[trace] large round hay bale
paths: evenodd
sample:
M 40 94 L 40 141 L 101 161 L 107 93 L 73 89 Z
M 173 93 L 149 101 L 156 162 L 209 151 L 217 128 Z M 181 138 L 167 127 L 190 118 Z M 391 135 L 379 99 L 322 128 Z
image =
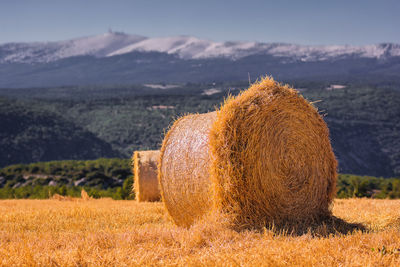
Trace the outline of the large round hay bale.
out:
M 291 223 L 317 220 L 330 214 L 330 205 L 335 194 L 337 162 L 331 148 L 328 128 L 316 109 L 293 89 L 279 84 L 267 77 L 236 97 L 228 99 L 217 112 L 182 117 L 174 123 L 164 139 L 161 151 L 159 169 L 159 179 L 163 200 L 170 215 L 177 225 L 187 226 L 211 212 L 225 214 L 234 225 L 240 228 L 255 228 L 262 227 L 269 223 Z
M 147 201 L 159 201 L 161 197 L 158 180 L 158 171 L 157 167 L 159 159 L 160 154 L 160 150 L 155 150 L 151 151 L 135 151 L 133 157 L 134 188 L 135 196 L 136 200 L 140 202 Z

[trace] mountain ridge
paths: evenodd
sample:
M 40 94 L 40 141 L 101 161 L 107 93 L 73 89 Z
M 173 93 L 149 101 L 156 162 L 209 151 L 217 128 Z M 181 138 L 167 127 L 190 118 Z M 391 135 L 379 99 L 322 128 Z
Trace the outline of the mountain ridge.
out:
M 280 81 L 300 80 L 336 82 L 360 81 L 373 84 L 393 82 L 400 83 L 400 44 L 384 44 L 361 46 L 310 46 L 276 43 L 238 42 L 213 42 L 189 36 L 150 38 L 138 35 L 130 35 L 123 33 L 110 32 L 102 35 L 92 36 L 57 42 L 37 43 L 12 43 L 0 45 L 0 88 L 21 88 L 90 85 L 136 84 L 149 83 L 225 82 L 247 80 L 250 75 L 255 79 L 261 76 L 269 75 Z
M 386 43 L 359 46 L 347 45 L 305 45 L 281 43 L 246 42 L 236 41 L 216 42 L 197 38 L 192 36 L 182 36 L 160 37 L 151 38 L 143 36 L 111 31 L 100 35 L 90 36 L 55 42 L 10 43 L 0 44 L 0 63 L 47 63 L 70 57 L 81 56 L 92 56 L 101 58 L 127 54 L 133 52 L 158 52 L 177 55 L 183 59 L 202 59 L 223 57 L 233 59 L 237 59 L 258 54 L 292 58 L 301 61 L 322 61 L 345 56 L 355 56 L 363 58 L 380 58 L 400 56 L 400 44 Z

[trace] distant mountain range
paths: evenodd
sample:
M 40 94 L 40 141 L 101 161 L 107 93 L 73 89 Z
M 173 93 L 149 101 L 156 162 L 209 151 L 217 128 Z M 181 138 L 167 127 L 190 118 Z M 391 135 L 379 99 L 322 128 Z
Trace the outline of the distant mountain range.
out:
M 366 78 L 373 79 L 400 80 L 400 44 L 392 44 L 388 43 L 362 46 L 338 45 L 324 46 L 310 46 L 280 43 L 238 42 L 214 42 L 187 36 L 153 38 L 116 32 L 109 32 L 101 35 L 56 42 L 10 43 L 0 45 L 0 87 L 26 87 L 101 84 L 116 84 L 154 82 L 191 82 L 245 80 L 249 74 L 253 77 L 269 74 L 279 79 L 319 79 L 342 80 Z

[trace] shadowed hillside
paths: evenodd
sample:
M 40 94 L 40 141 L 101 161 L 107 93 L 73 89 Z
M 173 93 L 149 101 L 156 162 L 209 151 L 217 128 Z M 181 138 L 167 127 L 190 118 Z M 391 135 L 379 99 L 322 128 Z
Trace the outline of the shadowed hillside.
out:
M 26 104 L 21 105 L 15 101 L 11 100 L 0 99 L 0 146 L 2 153 L 0 153 L 0 165 L 3 166 L 15 163 L 26 163 L 40 161 L 67 159 L 94 159 L 103 156 L 118 156 L 119 154 L 112 150 L 110 145 L 97 137 L 92 133 L 57 115 L 44 110 L 39 106 L 32 107 Z
M 1 89 L 0 94 L 8 98 L 2 99 L 0 111 L 2 137 L 0 147 L 5 152 L 1 155 L 0 166 L 16 163 L 66 159 L 88 159 L 119 156 L 129 158 L 134 150 L 159 148 L 165 131 L 174 119 L 186 113 L 202 113 L 215 110 L 228 94 L 237 94 L 240 90 L 248 88 L 248 81 L 239 83 L 163 84 L 99 87 L 95 86 L 22 89 Z M 306 98 L 314 102 L 328 124 L 335 154 L 339 161 L 339 171 L 343 173 L 391 177 L 400 175 L 400 88 L 397 84 L 370 85 L 350 83 L 333 86 L 326 82 L 315 82 L 299 81 L 291 84 Z

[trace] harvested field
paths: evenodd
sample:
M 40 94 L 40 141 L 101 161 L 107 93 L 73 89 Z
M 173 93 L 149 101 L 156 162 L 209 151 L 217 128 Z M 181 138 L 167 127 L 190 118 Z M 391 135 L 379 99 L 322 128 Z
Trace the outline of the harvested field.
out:
M 331 226 L 322 225 L 305 234 L 293 235 L 269 229 L 260 232 L 250 231 L 235 232 L 219 225 L 197 224 L 188 229 L 175 226 L 168 218 L 162 203 L 139 203 L 135 201 L 116 201 L 108 199 L 86 201 L 30 200 L 0 200 L 0 266 L 126 266 L 149 265 L 154 266 L 177 265 L 208 266 L 212 265 L 231 266 L 243 265 L 248 266 L 281 266 L 285 265 L 312 266 L 400 266 L 400 200 L 380 200 L 362 199 L 334 200 L 333 214 L 339 218 L 343 219 L 342 224 L 352 226 L 359 224 L 352 233 L 326 234 L 332 231 Z

